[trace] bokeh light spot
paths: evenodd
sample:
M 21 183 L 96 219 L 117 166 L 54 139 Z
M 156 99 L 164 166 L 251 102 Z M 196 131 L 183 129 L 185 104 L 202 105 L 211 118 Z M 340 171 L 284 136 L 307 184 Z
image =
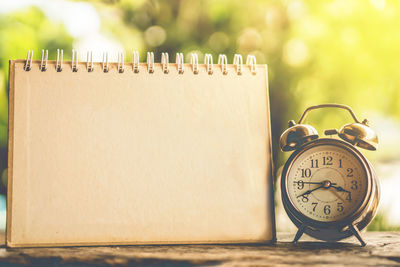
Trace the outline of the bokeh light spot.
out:
M 370 0 L 371 5 L 375 7 L 378 10 L 383 10 L 385 8 L 386 4 L 386 0 Z
M 283 23 L 284 20 L 282 12 L 277 8 L 275 7 L 269 7 L 266 12 L 265 18 L 266 24 L 268 27 L 275 28 L 280 28 Z
M 152 26 L 145 30 L 145 32 L 144 35 L 146 43 L 150 46 L 155 47 L 159 46 L 165 42 L 166 38 L 167 37 L 166 32 L 162 27 L 158 26 Z
M 291 39 L 285 44 L 283 52 L 283 59 L 287 64 L 291 66 L 298 67 L 304 65 L 308 59 L 309 57 L 308 47 L 306 45 L 302 40 L 298 39 Z
M 359 43 L 359 34 L 356 29 L 352 28 L 345 28 L 342 33 L 341 35 L 341 39 L 344 45 L 351 47 L 356 47 Z
M 220 32 L 214 32 L 210 37 L 208 41 L 210 48 L 214 50 L 215 51 L 222 51 L 228 47 L 229 43 L 229 38 L 226 33 Z
M 254 50 L 258 50 L 262 43 L 262 39 L 260 34 L 257 30 L 252 28 L 247 28 L 249 29 L 245 29 L 239 37 L 237 41 L 238 45 L 238 48 L 239 52 L 243 53 L 247 53 Z
M 304 18 L 304 17 L 306 13 L 306 7 L 302 1 L 298 0 L 294 1 L 293 1 L 288 5 L 287 10 L 287 15 L 290 20 L 295 20 L 299 19 Z

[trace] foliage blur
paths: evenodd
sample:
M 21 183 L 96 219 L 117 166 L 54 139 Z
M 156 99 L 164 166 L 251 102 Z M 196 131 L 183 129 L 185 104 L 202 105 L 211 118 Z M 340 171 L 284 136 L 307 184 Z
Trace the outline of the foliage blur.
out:
M 93 0 L 84 2 L 93 6 L 100 19 L 100 34 L 120 44 L 128 56 L 134 50 L 139 50 L 141 59 L 145 58 L 146 51 L 154 51 L 158 62 L 162 51 L 173 55 L 178 51 L 184 53 L 186 60 L 191 52 L 197 52 L 201 59 L 204 52 L 211 53 L 215 60 L 221 52 L 227 55 L 230 63 L 235 53 L 256 55 L 257 63 L 269 65 L 271 110 L 275 166 L 279 168 L 289 156 L 277 150 L 280 133 L 286 128 L 288 119 L 298 120 L 304 109 L 311 105 L 332 102 L 350 105 L 361 119 L 368 117 L 383 141 L 379 152 L 366 154 L 376 164 L 382 162 L 396 165 L 400 164 L 400 145 L 392 145 L 400 131 L 400 71 L 396 59 L 400 53 L 400 2 L 385 0 L 358 1 L 354 0 L 309 1 L 295 0 L 242 1 L 238 0 L 134 0 Z M 66 60 L 70 59 L 72 46 L 79 49 L 87 36 L 77 36 L 67 30 L 65 23 L 57 18 L 63 11 L 51 16 L 43 10 L 45 4 L 70 2 L 65 0 L 49 1 L 43 0 L 37 3 L 25 0 L 27 4 L 10 12 L 0 14 L 0 169 L 6 170 L 7 155 L 7 93 L 8 59 L 25 58 L 28 49 L 33 49 L 37 60 L 41 49 L 49 49 L 49 57 L 55 59 L 56 48 L 63 48 Z M 345 111 L 321 110 L 311 114 L 308 121 L 322 133 L 322 129 L 338 128 L 352 119 Z M 384 220 L 379 218 L 379 225 L 372 225 L 372 229 L 385 230 Z M 5 193 L 4 177 L 0 192 Z M 83 1 L 71 1 L 77 4 Z

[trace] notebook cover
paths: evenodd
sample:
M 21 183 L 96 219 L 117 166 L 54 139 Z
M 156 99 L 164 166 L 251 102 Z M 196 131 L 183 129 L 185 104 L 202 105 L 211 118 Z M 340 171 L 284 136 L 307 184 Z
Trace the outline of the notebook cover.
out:
M 216 64 L 212 75 L 207 73 L 204 65 L 199 65 L 199 75 L 192 74 L 190 65 L 184 65 L 186 71 L 179 75 L 174 64 L 170 64 L 170 72 L 164 75 L 159 64 L 155 64 L 155 73 L 146 73 L 146 64 L 140 64 L 140 73 L 134 73 L 128 63 L 124 73 L 117 73 L 117 64 L 110 64 L 109 73 L 102 72 L 100 63 L 94 63 L 95 71 L 87 73 L 85 63 L 80 63 L 78 72 L 71 72 L 71 62 L 64 62 L 63 71 L 56 73 L 54 61 L 49 61 L 47 71 L 40 72 L 39 61 L 34 61 L 30 71 L 24 71 L 24 60 L 10 61 L 9 106 L 9 157 L 6 245 L 10 247 L 139 244 L 232 243 L 267 242 L 275 240 L 272 177 L 272 163 L 267 66 L 258 64 L 257 74 L 253 76 L 248 68 L 244 66 L 242 75 L 237 75 L 234 66 L 228 64 L 228 75 L 223 75 Z

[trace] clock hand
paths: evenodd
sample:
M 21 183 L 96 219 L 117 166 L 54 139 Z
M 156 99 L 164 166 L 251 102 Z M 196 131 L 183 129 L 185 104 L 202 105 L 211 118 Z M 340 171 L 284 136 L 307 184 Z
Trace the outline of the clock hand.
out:
M 323 185 L 324 184 L 324 180 L 323 182 L 303 182 L 301 183 L 308 184 L 314 184 Z M 336 183 L 331 183 L 331 185 L 336 185 Z M 299 182 L 294 182 L 297 183 Z
M 348 193 L 349 199 L 347 200 L 351 201 L 351 192 L 347 190 L 346 190 L 340 186 L 331 186 L 334 188 L 338 191 L 340 192 L 344 192 Z
M 297 198 L 301 197 L 305 195 L 308 195 L 312 192 L 316 190 L 324 187 L 323 183 L 322 185 L 319 186 L 313 189 L 309 190 L 302 194 L 298 196 L 297 197 Z
M 344 200 L 337 191 L 333 190 L 334 191 L 330 190 L 330 192 L 331 192 L 342 201 L 345 202 Z
M 335 188 L 337 191 L 342 192 L 350 193 L 351 195 L 351 192 L 347 190 L 346 190 L 340 186 L 335 186 L 331 185 L 331 187 Z

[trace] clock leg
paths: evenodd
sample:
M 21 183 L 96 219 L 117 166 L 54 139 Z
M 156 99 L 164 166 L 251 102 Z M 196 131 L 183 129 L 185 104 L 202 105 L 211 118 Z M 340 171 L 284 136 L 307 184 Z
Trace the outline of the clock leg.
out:
M 361 234 L 359 230 L 356 225 L 351 224 L 350 226 L 349 224 L 349 228 L 350 230 L 353 234 L 359 241 L 363 247 L 366 246 L 366 243 L 361 236 Z
M 296 244 L 303 234 L 306 227 L 305 223 L 304 225 L 303 223 L 299 228 L 293 241 L 291 242 L 294 244 Z

